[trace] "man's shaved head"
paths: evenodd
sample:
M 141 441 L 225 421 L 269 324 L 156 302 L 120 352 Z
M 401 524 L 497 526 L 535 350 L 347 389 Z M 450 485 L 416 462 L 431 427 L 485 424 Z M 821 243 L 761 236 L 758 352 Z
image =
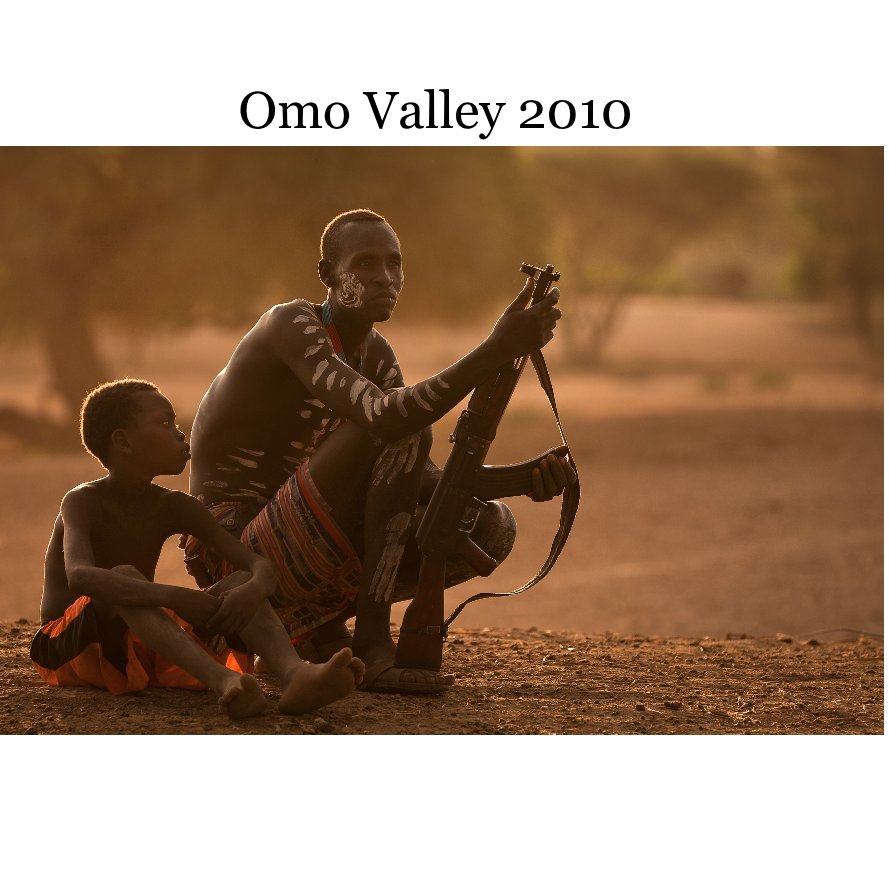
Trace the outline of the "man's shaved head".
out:
M 365 223 L 372 222 L 388 224 L 387 220 L 381 215 L 368 209 L 356 209 L 339 214 L 328 223 L 323 232 L 320 242 L 321 259 L 335 264 L 340 255 L 340 245 L 343 231 L 348 224 L 358 222 Z

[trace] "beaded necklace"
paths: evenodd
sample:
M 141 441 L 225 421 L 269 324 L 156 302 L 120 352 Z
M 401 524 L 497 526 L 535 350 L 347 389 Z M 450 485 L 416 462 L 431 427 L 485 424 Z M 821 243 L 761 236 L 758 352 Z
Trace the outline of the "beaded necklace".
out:
M 322 305 L 322 322 L 329 337 L 335 353 L 340 360 L 348 365 L 350 363 L 346 358 L 344 348 L 332 317 L 332 309 L 328 298 Z M 360 346 L 358 350 L 358 359 L 357 372 L 363 375 L 363 369 L 366 352 L 366 338 Z

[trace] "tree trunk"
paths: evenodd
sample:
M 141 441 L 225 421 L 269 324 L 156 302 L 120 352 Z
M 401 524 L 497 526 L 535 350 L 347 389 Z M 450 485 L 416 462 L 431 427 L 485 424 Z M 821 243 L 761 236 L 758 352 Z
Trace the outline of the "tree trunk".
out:
M 111 379 L 98 353 L 92 329 L 83 311 L 79 296 L 67 292 L 59 298 L 54 309 L 45 316 L 42 329 L 42 336 L 53 388 L 59 394 L 72 417 L 78 415 L 84 396 L 96 386 Z

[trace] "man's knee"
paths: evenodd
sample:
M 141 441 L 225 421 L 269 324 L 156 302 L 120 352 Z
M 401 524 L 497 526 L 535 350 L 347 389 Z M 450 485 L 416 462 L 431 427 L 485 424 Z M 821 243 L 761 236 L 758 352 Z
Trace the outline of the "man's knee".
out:
M 482 550 L 496 561 L 499 566 L 512 550 L 517 532 L 516 521 L 509 507 L 499 501 L 490 501 L 480 511 L 477 523 L 471 534 L 471 538 Z M 447 560 L 446 587 L 453 587 L 475 577 L 479 574 L 461 557 L 455 556 Z
M 419 431 L 417 434 L 419 436 L 418 447 L 418 458 L 421 462 L 421 466 L 425 466 L 425 463 L 432 449 L 433 437 L 432 427 L 428 426 Z
M 471 535 L 473 540 L 479 547 L 500 564 L 506 558 L 513 548 L 517 532 L 517 523 L 509 507 L 501 501 L 494 500 L 487 503 L 480 511 L 478 521 Z
M 388 443 L 382 448 L 372 470 L 371 486 L 391 485 L 398 476 L 410 476 L 414 479 L 423 474 L 432 444 L 432 429 L 427 427 L 417 432 Z

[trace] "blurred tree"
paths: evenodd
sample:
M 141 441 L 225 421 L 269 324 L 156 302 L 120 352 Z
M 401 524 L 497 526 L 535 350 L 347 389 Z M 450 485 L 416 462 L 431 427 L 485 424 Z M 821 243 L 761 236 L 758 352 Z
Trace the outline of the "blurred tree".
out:
M 558 218 L 553 249 L 561 263 L 560 270 L 583 301 L 571 307 L 571 320 L 563 331 L 571 359 L 580 364 L 593 367 L 600 359 L 604 345 L 617 326 L 632 293 L 656 286 L 658 275 L 675 250 L 693 236 L 700 235 L 750 210 L 762 182 L 749 151 L 738 148 L 689 148 L 600 148 L 569 151 L 542 150 L 538 155 L 539 172 L 548 200 L 547 209 Z
M 872 351 L 882 346 L 883 251 L 883 147 L 794 147 L 775 150 L 775 163 L 787 186 L 790 207 L 799 220 L 792 271 L 792 280 L 801 294 L 808 298 L 837 300 L 843 307 L 856 332 Z
M 7 407 L 0 407 L 0 430 L 45 447 L 75 443 L 71 423 L 87 390 L 110 377 L 95 338 L 99 322 L 131 335 L 200 323 L 231 325 L 251 320 L 272 303 L 298 296 L 319 299 L 324 296 L 315 272 L 320 232 L 334 214 L 356 207 L 371 207 L 387 216 L 401 236 L 406 256 L 407 287 L 401 310 L 410 315 L 464 321 L 481 311 L 498 312 L 521 285 L 517 264 L 537 253 L 545 226 L 521 159 L 508 149 L 396 149 L 19 148 L 0 150 L 0 301 L 0 334 L 35 338 L 43 349 L 55 392 L 68 414 L 62 425 Z

